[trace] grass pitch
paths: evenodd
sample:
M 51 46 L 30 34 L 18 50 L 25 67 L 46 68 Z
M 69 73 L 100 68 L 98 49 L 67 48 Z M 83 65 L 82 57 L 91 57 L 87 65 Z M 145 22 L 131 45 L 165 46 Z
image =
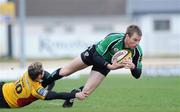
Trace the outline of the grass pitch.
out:
M 16 112 L 180 112 L 180 77 L 140 77 L 142 78 L 137 80 L 128 75 L 119 76 L 109 74 L 102 84 L 97 88 L 95 92 L 84 101 L 75 101 L 73 108 L 62 108 L 63 100 L 41 101 L 37 101 L 25 107 L 17 109 L 0 109 L 0 112 L 11 112 L 9 111 Z M 77 80 L 71 79 L 66 79 L 57 81 L 54 90 L 59 91 L 70 91 L 72 88 L 81 86 L 87 80 L 87 76 L 84 76 Z

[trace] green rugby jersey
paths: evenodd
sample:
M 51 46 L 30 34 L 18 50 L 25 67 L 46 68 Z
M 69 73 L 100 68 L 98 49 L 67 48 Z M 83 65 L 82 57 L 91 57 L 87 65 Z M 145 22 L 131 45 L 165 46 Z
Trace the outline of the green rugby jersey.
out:
M 118 51 L 124 49 L 130 50 L 132 53 L 132 55 L 133 59 L 132 57 L 133 62 L 136 66 L 136 67 L 141 69 L 142 67 L 142 62 L 141 64 L 142 58 L 142 50 L 140 46 L 139 45 L 135 48 L 134 49 L 126 48 L 125 49 L 124 40 L 125 34 L 123 33 L 112 33 L 108 35 L 102 40 L 96 44 L 96 50 L 106 61 L 110 63 L 111 61 L 112 56 Z

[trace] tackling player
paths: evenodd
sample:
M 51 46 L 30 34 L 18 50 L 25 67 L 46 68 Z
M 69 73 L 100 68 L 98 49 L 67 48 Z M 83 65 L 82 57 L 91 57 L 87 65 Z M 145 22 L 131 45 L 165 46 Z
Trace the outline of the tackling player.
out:
M 45 100 L 62 99 L 66 100 L 67 99 L 75 98 L 75 97 L 79 99 L 79 100 L 83 100 L 84 99 L 86 95 L 84 93 L 84 95 L 78 92 L 80 91 L 74 91 L 70 93 L 64 92 L 56 93 L 58 92 L 53 91 L 49 91 L 44 88 L 41 84 L 41 81 L 45 73 L 49 73 L 44 71 L 41 63 L 39 62 L 35 62 L 28 67 L 28 71 L 24 73 L 24 74 L 19 80 L 15 82 L 5 83 L 0 82 L 0 108 L 17 108 L 25 106 L 39 99 Z

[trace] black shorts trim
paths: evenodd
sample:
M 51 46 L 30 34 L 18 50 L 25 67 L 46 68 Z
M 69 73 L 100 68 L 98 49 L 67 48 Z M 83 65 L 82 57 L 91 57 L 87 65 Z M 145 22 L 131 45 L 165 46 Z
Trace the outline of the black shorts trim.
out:
M 94 64 L 93 55 L 96 51 L 97 52 L 95 49 L 95 45 L 88 47 L 88 49 L 87 49 L 83 52 L 81 54 L 81 58 L 82 60 L 85 64 L 91 66 L 89 65 L 93 65 L 92 70 L 97 71 L 104 75 L 104 76 L 108 76 L 107 75 L 110 71 L 110 70 L 103 66 L 97 65 Z
M 4 82 L 0 82 L 0 108 L 10 108 L 10 107 L 4 98 L 3 92 L 2 88 L 4 84 Z

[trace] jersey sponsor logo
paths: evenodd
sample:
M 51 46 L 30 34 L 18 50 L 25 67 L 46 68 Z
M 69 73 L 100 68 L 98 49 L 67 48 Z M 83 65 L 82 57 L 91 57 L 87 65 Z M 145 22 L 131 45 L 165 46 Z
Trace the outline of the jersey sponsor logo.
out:
M 37 90 L 37 93 L 43 96 L 47 96 L 46 95 L 48 91 L 46 89 L 42 88 L 41 88 Z

